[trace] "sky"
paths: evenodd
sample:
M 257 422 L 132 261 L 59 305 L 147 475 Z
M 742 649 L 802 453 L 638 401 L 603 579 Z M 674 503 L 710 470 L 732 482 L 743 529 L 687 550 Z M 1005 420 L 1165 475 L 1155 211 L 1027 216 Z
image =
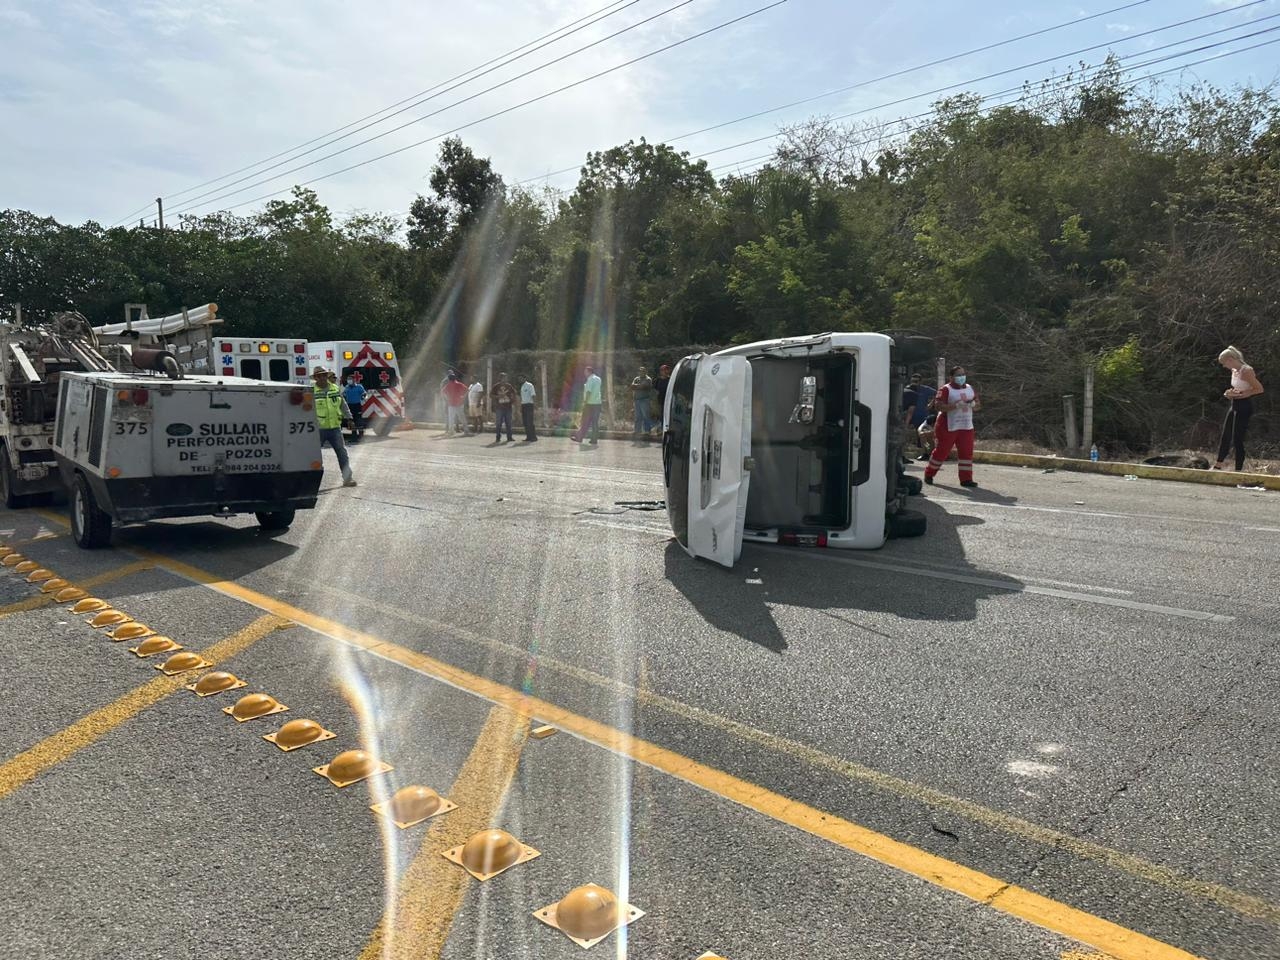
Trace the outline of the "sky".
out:
M 1082 0 L 1070 3 L 999 0 L 785 0 L 764 11 L 768 0 L 335 0 L 0 0 L 0 208 L 24 209 L 68 223 L 153 221 L 157 195 L 165 198 L 166 219 L 227 209 L 246 215 L 305 180 L 333 211 L 404 214 L 416 194 L 425 193 L 440 141 L 454 131 L 510 183 L 572 189 L 576 174 L 545 175 L 580 164 L 587 153 L 643 137 L 706 156 L 719 175 L 755 166 L 772 141 L 722 149 L 812 117 L 860 113 L 857 119 L 889 121 L 925 111 L 943 88 L 990 94 L 1102 60 L 1109 49 L 1132 64 L 1209 44 L 1223 45 L 1139 69 L 1134 77 L 1264 43 L 1272 44 L 1187 68 L 1164 78 L 1167 83 L 1272 84 L 1280 73 L 1280 0 Z M 408 98 L 408 110 L 301 157 L 294 150 Z M 920 69 L 914 67 L 1096 14 L 1104 16 Z M 694 136 L 684 134 L 853 85 L 843 92 Z M 690 37 L 694 39 L 558 93 L 553 91 Z M 1142 33 L 1207 14 L 1210 18 L 1142 37 Z

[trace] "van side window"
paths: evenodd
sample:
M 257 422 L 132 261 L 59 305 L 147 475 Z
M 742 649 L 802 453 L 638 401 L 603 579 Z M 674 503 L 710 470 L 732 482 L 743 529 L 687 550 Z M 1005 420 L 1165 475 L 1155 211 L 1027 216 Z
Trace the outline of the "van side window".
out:
M 251 379 L 262 380 L 262 372 L 261 361 L 257 358 L 246 358 L 240 361 L 240 376 Z
M 289 359 L 284 358 L 274 358 L 269 360 L 269 370 L 270 380 L 274 382 L 289 382 L 292 378 Z

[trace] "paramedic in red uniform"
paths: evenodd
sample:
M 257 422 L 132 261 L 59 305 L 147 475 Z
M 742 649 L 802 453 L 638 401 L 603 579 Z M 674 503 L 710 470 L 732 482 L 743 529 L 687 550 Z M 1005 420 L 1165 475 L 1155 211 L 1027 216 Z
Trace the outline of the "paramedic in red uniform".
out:
M 939 414 L 935 426 L 936 444 L 925 472 L 924 481 L 930 485 L 955 446 L 959 460 L 959 474 L 961 486 L 970 488 L 979 486 L 973 478 L 973 456 L 975 435 L 973 413 L 982 407 L 975 390 L 968 382 L 964 366 L 954 366 L 951 371 L 951 380 L 938 390 L 934 398 L 934 405 Z

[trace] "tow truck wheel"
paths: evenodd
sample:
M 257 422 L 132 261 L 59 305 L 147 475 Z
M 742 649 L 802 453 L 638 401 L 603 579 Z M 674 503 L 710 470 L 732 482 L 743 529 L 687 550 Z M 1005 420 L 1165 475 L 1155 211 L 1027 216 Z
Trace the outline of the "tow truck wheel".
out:
M 254 513 L 262 530 L 270 531 L 281 531 L 286 530 L 291 526 L 296 514 L 296 510 L 283 510 L 279 511 L 259 512 Z
M 916 537 L 923 536 L 927 529 L 927 518 L 923 513 L 912 510 L 900 510 L 888 516 L 886 524 L 888 537 L 895 539 Z
M 12 466 L 10 462 L 7 449 L 0 444 L 0 498 L 7 508 L 14 509 L 23 505 L 23 498 L 15 493 L 16 480 Z
M 73 488 L 71 500 L 71 524 L 73 539 L 81 548 L 90 549 L 100 548 L 109 544 L 111 536 L 112 521 L 110 516 L 99 508 L 87 481 L 82 474 L 78 474 Z

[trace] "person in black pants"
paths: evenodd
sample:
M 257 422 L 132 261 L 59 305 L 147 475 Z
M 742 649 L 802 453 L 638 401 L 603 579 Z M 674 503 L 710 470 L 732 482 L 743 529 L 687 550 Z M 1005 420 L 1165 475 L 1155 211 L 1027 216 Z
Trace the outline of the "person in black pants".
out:
M 520 388 L 520 395 L 522 415 L 522 424 L 526 435 L 525 442 L 534 442 L 538 440 L 535 423 L 535 409 L 536 391 L 530 378 L 526 376 L 522 380 Z
M 1245 456 L 1244 439 L 1248 424 L 1253 412 L 1253 398 L 1263 393 L 1263 388 L 1252 367 L 1246 364 L 1240 349 L 1230 345 L 1218 356 L 1219 363 L 1231 372 L 1231 385 L 1223 394 L 1231 403 L 1223 426 L 1217 462 L 1212 469 L 1225 470 L 1228 453 L 1234 448 L 1236 472 L 1243 471 Z

